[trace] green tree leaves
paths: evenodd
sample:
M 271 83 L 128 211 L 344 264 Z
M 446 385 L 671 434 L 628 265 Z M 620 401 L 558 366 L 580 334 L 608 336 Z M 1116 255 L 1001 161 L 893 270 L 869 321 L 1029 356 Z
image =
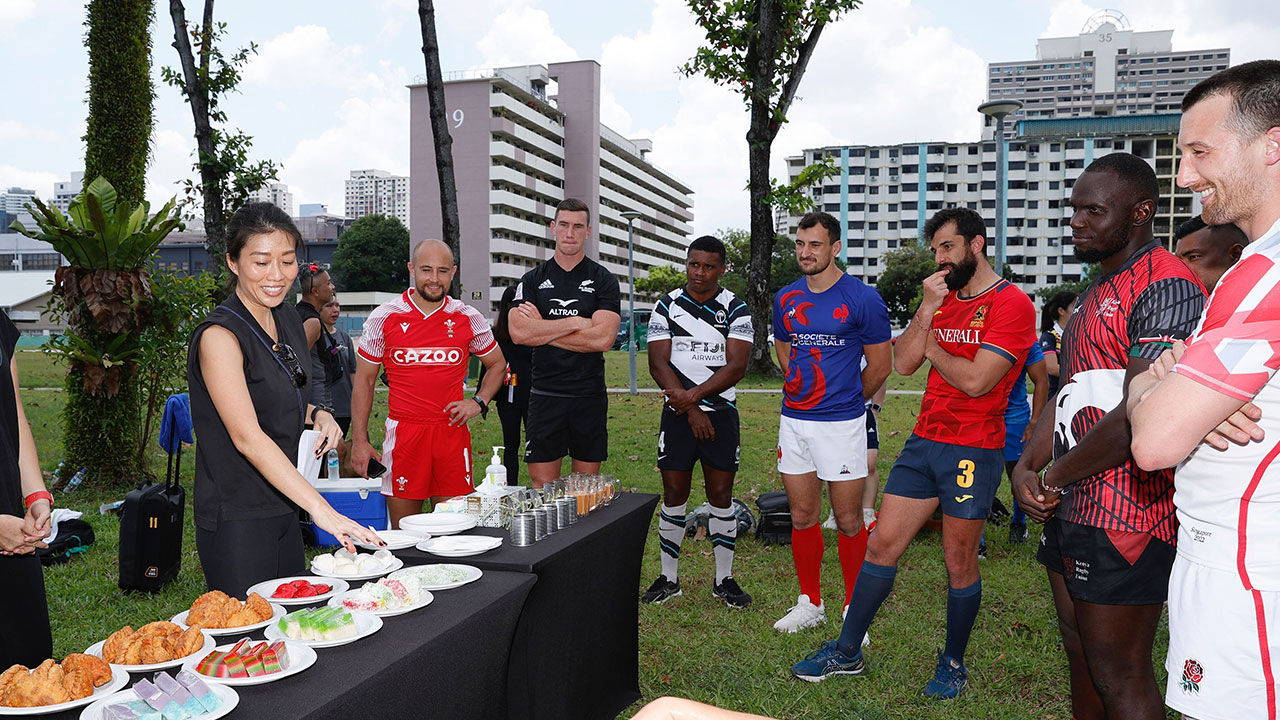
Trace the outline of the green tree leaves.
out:
M 408 262 L 410 249 L 408 229 L 396 217 L 375 214 L 359 218 L 339 238 L 332 270 L 334 281 L 339 291 L 365 291 L 402 292 L 409 284 Z

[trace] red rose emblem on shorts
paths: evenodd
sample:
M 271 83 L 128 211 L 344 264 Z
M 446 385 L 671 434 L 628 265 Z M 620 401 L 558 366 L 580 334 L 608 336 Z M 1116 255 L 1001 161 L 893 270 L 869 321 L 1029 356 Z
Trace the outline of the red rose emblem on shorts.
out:
M 1187 659 L 1184 663 L 1184 667 L 1180 684 L 1181 687 L 1185 693 L 1193 693 L 1198 694 L 1199 690 L 1199 683 L 1203 680 L 1204 674 L 1204 670 L 1201 664 L 1194 659 Z

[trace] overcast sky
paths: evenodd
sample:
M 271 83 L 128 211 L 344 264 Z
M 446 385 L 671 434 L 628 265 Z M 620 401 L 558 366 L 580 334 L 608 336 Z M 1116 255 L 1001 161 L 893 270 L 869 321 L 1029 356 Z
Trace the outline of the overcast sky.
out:
M 436 0 L 441 65 L 446 71 L 591 58 L 602 63 L 603 122 L 628 137 L 653 139 L 651 160 L 695 188 L 695 232 L 747 226 L 746 112 L 739 97 L 698 78 L 683 78 L 675 69 L 694 53 L 701 36 L 682 0 Z M 373 167 L 408 175 L 408 84 L 425 73 L 415 0 L 219 0 L 215 17 L 229 26 L 227 49 L 255 41 L 260 49 L 247 68 L 239 94 L 223 103 L 232 123 L 255 138 L 254 157 L 276 160 L 298 203 L 319 202 L 343 212 L 343 181 L 351 169 Z M 1078 0 L 866 0 L 865 5 L 825 30 L 786 126 L 774 146 L 774 175 L 783 176 L 783 156 L 829 144 L 978 139 L 986 62 L 1033 59 L 1037 37 L 1076 35 L 1097 6 Z M 0 190 L 16 184 L 50 197 L 54 182 L 82 169 L 87 63 L 83 40 L 84 3 L 71 0 L 0 0 L 0 66 L 6 70 L 0 109 Z M 1278 54 L 1269 45 L 1280 33 L 1274 0 L 1113 0 L 1137 30 L 1173 29 L 1174 50 L 1230 47 L 1233 64 Z M 166 1 L 159 0 L 153 47 L 157 99 L 153 158 L 148 174 L 148 198 L 157 204 L 178 192 L 178 181 L 192 175 L 192 117 L 175 89 L 159 84 L 159 67 L 177 65 Z M 203 0 L 187 0 L 188 19 L 199 18 Z

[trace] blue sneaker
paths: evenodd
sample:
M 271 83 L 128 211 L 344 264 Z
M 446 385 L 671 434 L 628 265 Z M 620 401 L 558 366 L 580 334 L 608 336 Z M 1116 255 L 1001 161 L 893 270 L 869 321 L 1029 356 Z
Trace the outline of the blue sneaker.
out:
M 860 675 L 866 670 L 861 650 L 851 657 L 838 649 L 837 642 L 833 640 L 824 643 L 820 648 L 792 667 L 793 675 L 802 680 L 817 683 L 833 675 Z
M 948 656 L 943 655 L 941 650 L 938 650 L 938 662 L 934 678 L 925 686 L 924 695 L 936 699 L 951 699 L 956 697 L 967 687 L 967 671 L 963 664 Z

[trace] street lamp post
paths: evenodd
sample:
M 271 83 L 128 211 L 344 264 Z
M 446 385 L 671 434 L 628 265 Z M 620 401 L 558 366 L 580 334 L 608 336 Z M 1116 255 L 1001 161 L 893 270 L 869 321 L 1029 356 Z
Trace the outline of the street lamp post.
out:
M 628 310 L 629 314 L 628 325 L 628 336 L 630 379 L 629 393 L 634 396 L 638 394 L 636 361 L 637 362 L 635 301 L 634 242 L 634 221 L 642 215 L 636 211 L 622 211 L 620 215 L 628 221 L 628 255 L 629 291 Z
M 996 205 L 996 235 L 995 272 L 1002 277 L 1006 246 L 1006 220 L 1005 216 L 1006 176 L 1006 142 L 1003 135 L 1003 125 L 1005 117 L 1023 107 L 1023 102 L 1013 99 L 985 102 L 976 109 L 985 115 L 996 118 L 995 135 L 997 154 Z

